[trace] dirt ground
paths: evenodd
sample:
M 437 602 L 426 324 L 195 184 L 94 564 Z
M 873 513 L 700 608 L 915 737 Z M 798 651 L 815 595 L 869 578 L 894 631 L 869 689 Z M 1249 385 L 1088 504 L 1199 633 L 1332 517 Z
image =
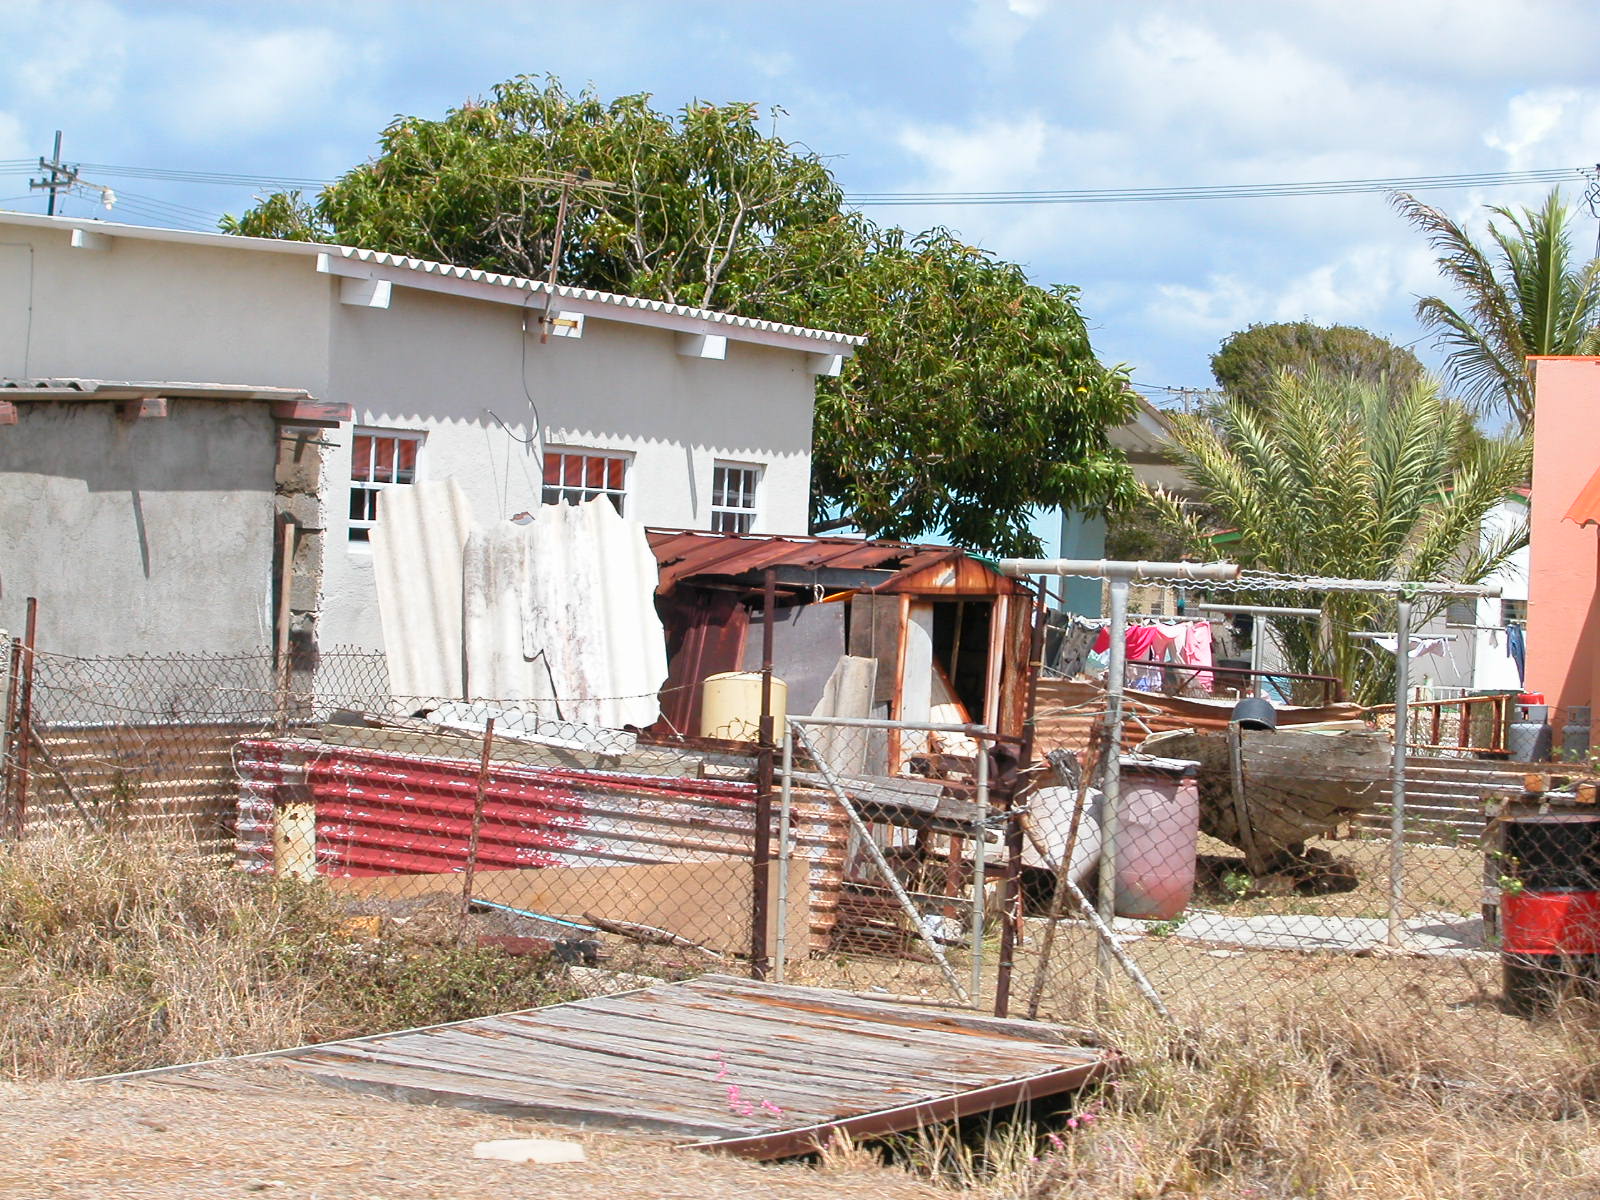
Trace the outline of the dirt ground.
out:
M 0 1085 L 0 1198 L 95 1197 L 99 1200 L 208 1200 L 215 1197 L 271 1197 L 310 1200 L 432 1200 L 543 1196 L 621 1200 L 634 1197 L 692 1200 L 828 1197 L 910 1200 L 951 1196 L 894 1170 L 871 1168 L 826 1169 L 800 1164 L 763 1165 L 684 1149 L 649 1135 L 592 1132 L 466 1111 L 371 1098 L 324 1086 L 284 1067 L 240 1066 L 203 1074 L 195 1086 L 155 1082 Z M 548 1137 L 582 1142 L 588 1162 L 538 1166 L 473 1159 L 474 1142 L 519 1137 Z

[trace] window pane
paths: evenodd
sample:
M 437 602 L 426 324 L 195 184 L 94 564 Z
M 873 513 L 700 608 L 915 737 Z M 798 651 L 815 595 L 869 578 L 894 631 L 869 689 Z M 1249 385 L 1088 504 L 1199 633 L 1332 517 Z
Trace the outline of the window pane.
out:
M 410 483 L 415 481 L 419 442 L 408 438 L 397 440 L 397 482 Z
M 616 491 L 622 491 L 624 484 L 624 460 L 620 458 L 607 459 L 607 486 Z
M 603 488 L 605 484 L 605 478 L 606 460 L 597 456 L 592 456 L 585 459 L 585 485 L 592 488 Z
M 563 483 L 570 485 L 582 485 L 583 459 L 581 455 L 563 455 Z
M 362 481 L 370 479 L 370 463 L 372 451 L 372 437 L 368 435 L 355 435 L 353 442 L 351 476 L 352 480 Z
M 372 480 L 380 482 L 393 482 L 394 474 L 395 439 L 386 437 L 373 438 L 373 461 Z

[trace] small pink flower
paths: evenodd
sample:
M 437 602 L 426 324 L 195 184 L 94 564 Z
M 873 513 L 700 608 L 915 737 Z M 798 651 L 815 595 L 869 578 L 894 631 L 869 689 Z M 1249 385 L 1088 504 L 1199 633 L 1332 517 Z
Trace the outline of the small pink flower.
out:
M 760 1102 L 761 1108 L 775 1115 L 782 1115 L 783 1111 L 780 1107 L 767 1100 L 764 1099 Z
M 1058 1134 L 1052 1133 L 1048 1133 L 1047 1139 L 1054 1149 L 1061 1150 L 1065 1148 L 1065 1144 Z

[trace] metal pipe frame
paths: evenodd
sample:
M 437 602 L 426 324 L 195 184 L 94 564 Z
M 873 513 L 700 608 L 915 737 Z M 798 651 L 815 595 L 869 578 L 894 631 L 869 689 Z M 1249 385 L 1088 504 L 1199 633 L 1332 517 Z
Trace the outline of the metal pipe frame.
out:
M 982 1006 L 982 958 L 984 927 L 984 899 L 986 887 L 986 830 L 980 826 L 973 838 L 973 872 L 970 923 L 971 957 L 971 976 L 969 1002 L 974 1009 Z M 979 743 L 976 765 L 976 803 L 980 822 L 984 822 L 989 810 L 989 747 Z M 1003 911 L 1002 920 L 1008 919 Z
M 785 977 L 787 951 L 788 909 L 789 902 L 788 889 L 789 866 L 792 849 L 790 842 L 793 770 L 793 738 L 786 725 L 781 747 L 782 761 L 781 768 L 777 895 L 777 923 L 773 967 L 773 979 L 781 984 Z
M 1110 580 L 1110 636 L 1105 730 L 1106 744 L 1102 788 L 1102 845 L 1099 869 L 1097 905 L 1099 918 L 1110 928 L 1114 919 L 1115 894 L 1119 825 L 1121 744 L 1124 720 L 1124 678 L 1126 666 L 1126 636 L 1129 577 L 1115 577 Z M 1116 960 L 1103 939 L 1096 946 L 1102 1000 L 1109 1001 L 1110 989 L 1117 966 Z

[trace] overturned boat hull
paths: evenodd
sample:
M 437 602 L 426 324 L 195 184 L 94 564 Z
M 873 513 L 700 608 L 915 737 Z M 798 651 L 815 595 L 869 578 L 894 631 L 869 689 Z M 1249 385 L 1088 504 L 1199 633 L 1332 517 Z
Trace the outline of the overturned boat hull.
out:
M 1174 731 L 1149 738 L 1142 748 L 1148 753 L 1199 761 L 1200 830 L 1243 851 L 1252 874 L 1267 874 L 1303 844 L 1384 803 L 1392 743 L 1385 734 L 1363 731 L 1318 733 L 1229 729 L 1219 732 Z

